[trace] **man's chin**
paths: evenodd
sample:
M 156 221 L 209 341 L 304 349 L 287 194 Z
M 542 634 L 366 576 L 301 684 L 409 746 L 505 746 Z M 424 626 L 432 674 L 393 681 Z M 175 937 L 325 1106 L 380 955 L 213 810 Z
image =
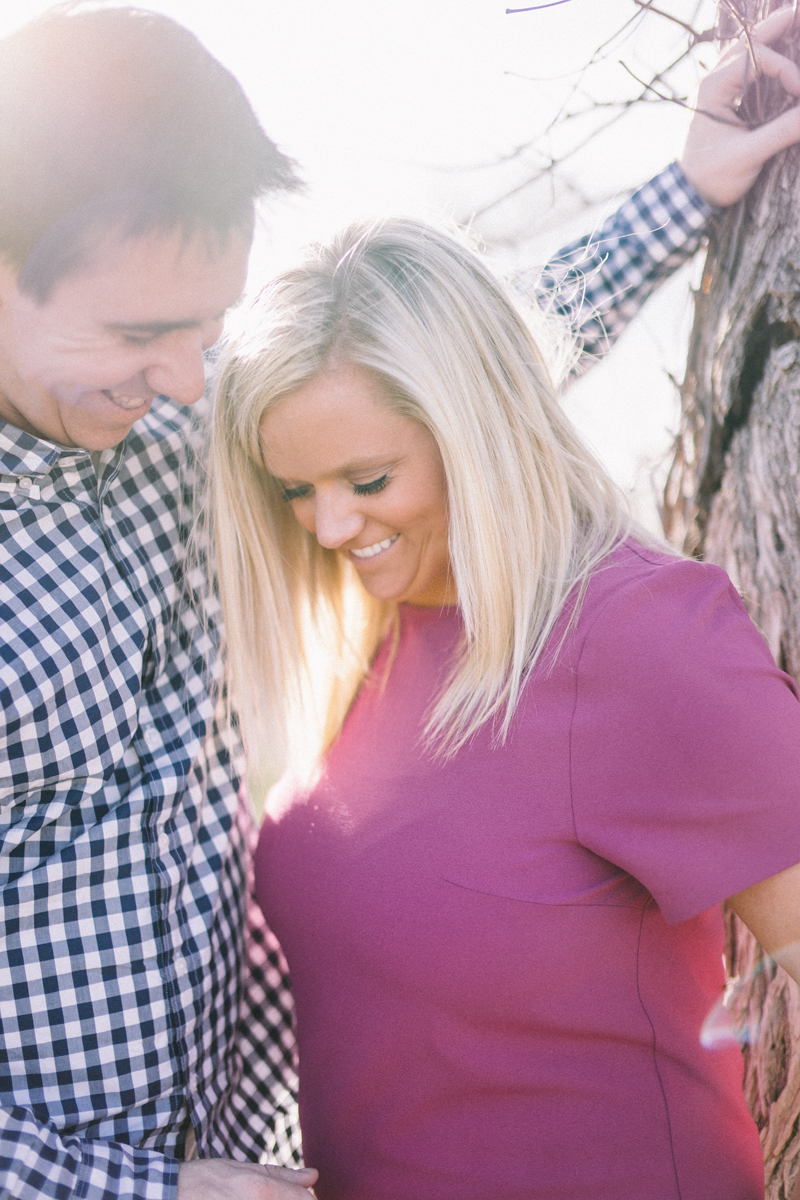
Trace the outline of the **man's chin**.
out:
M 128 434 L 134 423 L 146 415 L 152 404 L 152 397 L 140 401 L 134 406 L 127 407 L 117 402 L 107 391 L 97 391 L 84 395 L 73 413 L 64 415 L 64 429 L 69 438 L 68 443 L 92 451 L 109 449 L 119 444 Z

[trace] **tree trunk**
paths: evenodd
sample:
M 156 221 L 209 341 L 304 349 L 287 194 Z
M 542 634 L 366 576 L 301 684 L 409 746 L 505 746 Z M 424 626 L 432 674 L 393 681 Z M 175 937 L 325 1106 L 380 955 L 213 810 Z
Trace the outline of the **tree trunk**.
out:
M 800 156 L 795 149 L 774 159 L 748 197 L 722 217 L 711 239 L 702 286 L 696 297 L 695 320 L 682 396 L 683 424 L 663 501 L 666 532 L 692 552 L 727 569 L 780 665 L 800 680 Z M 788 1200 L 800 1161 L 800 1003 L 796 986 L 763 952 L 743 925 L 727 913 L 726 961 L 730 977 L 728 1000 L 745 1058 L 745 1094 L 759 1128 L 765 1159 L 767 1200 Z M 761 87 L 762 118 L 786 102 L 769 84 Z M 748 16 L 760 17 L 786 0 L 747 0 Z M 754 95 L 746 95 L 753 120 Z

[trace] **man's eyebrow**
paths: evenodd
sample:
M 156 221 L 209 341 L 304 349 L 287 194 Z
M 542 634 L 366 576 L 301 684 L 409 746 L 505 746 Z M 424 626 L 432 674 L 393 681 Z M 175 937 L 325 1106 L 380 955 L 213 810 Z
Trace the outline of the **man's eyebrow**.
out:
M 187 319 L 168 322 L 154 322 L 132 323 L 120 322 L 106 323 L 104 327 L 109 331 L 131 333 L 148 334 L 155 338 L 176 330 L 193 329 L 199 328 L 205 323 L 201 319 Z M 212 320 L 222 320 L 230 309 L 240 302 L 238 300 L 213 316 Z
M 185 321 L 132 323 L 106 323 L 105 328 L 111 331 L 150 334 L 155 337 L 177 330 L 199 328 L 203 322 L 196 320 L 183 320 Z

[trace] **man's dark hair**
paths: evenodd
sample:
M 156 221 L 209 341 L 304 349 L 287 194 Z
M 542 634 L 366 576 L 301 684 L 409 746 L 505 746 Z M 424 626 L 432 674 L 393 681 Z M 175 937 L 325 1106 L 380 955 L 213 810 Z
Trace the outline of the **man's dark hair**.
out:
M 154 228 L 215 232 L 223 242 L 233 230 L 251 231 L 255 200 L 266 191 L 291 189 L 299 185 L 292 164 L 264 133 L 238 82 L 189 31 L 167 17 L 130 6 L 87 11 L 73 2 L 54 8 L 0 42 L 0 255 L 19 271 L 19 286 L 42 303 L 58 279 L 83 266 L 100 230 L 121 227 L 125 236 L 138 236 Z

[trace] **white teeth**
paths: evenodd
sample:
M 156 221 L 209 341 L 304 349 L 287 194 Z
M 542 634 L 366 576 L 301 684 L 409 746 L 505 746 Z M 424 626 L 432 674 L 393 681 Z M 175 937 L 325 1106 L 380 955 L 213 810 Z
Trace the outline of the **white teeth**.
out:
M 105 394 L 118 406 L 126 410 L 132 410 L 141 407 L 145 402 L 144 398 L 126 396 L 108 389 Z
M 389 548 L 400 534 L 396 534 L 380 542 L 364 548 L 357 549 L 353 549 L 349 552 L 357 558 L 370 558 L 376 555 L 382 551 Z

